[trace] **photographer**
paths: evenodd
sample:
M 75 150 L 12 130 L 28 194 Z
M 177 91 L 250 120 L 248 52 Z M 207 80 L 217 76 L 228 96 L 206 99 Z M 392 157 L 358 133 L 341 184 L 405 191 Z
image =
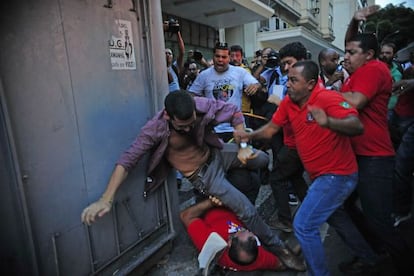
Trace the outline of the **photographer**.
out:
M 204 70 L 212 65 L 205 59 L 205 58 L 202 53 L 202 52 L 197 49 L 193 50 L 190 50 L 188 53 L 187 63 L 191 63 L 193 62 L 197 64 L 200 69 L 200 71 Z
M 179 78 L 180 74 L 183 70 L 183 66 L 185 49 L 184 42 L 182 38 L 181 34 L 179 30 L 179 24 L 177 20 L 171 18 L 167 21 L 164 21 L 163 27 L 165 32 L 170 34 L 170 37 L 176 33 L 179 50 L 179 53 L 177 58 L 174 62 L 173 57 L 173 53 L 171 49 L 167 48 L 165 50 L 166 59 L 167 67 L 167 71 L 169 87 L 169 92 L 171 92 L 180 90 L 180 85 Z

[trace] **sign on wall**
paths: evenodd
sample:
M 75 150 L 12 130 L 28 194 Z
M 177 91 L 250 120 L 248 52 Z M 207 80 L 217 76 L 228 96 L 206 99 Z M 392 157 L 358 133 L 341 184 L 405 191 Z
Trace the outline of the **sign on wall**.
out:
M 109 42 L 110 58 L 113 71 L 114 70 L 136 70 L 136 62 L 135 57 L 133 40 L 132 33 L 131 22 L 129 21 L 119 19 L 114 21 L 117 26 L 118 33 L 112 36 L 111 40 Z

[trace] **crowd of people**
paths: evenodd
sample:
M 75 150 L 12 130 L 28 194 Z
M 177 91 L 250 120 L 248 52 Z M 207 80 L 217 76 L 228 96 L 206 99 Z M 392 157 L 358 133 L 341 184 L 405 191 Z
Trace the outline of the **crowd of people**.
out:
M 180 32 L 176 33 L 180 52 L 174 62 L 172 49 L 165 50 L 170 94 L 166 96 L 164 109 L 147 122 L 134 142 L 120 157 L 102 197 L 83 210 L 82 221 L 89 224 L 110 211 L 117 189 L 145 154 L 150 153 L 145 192 L 149 194 L 164 181 L 171 167 L 177 171 L 177 179 L 186 178 L 192 185 L 197 194 L 197 203 L 182 211 L 180 216 L 199 252 L 218 244 L 217 239 L 222 239 L 217 263 L 225 269 L 250 271 L 259 269 L 308 271 L 309 275 L 330 275 L 318 228 L 327 222 L 338 234 L 356 258 L 339 264 L 339 270 L 348 275 L 369 275 L 380 272 L 382 263 L 389 259 L 400 275 L 407 275 L 413 268 L 410 258 L 414 253 L 413 244 L 403 236 L 403 232 L 413 228 L 412 209 L 412 188 L 414 165 L 414 52 L 410 56 L 412 64 L 404 69 L 395 60 L 396 46 L 388 40 L 379 45 L 375 35 L 359 32 L 359 23 L 378 10 L 378 6 L 369 6 L 356 12 L 349 24 L 345 39 L 345 54 L 341 63 L 339 53 L 333 49 L 323 49 L 318 56 L 318 64 L 310 60 L 307 48 L 300 42 L 290 43 L 279 49 L 265 48 L 256 52 L 254 60 L 248 65 L 242 47 L 219 42 L 214 46 L 212 62 L 208 62 L 199 50 L 191 50 L 184 62 L 185 47 Z M 270 184 L 278 212 L 278 221 L 266 223 L 260 216 L 254 205 L 261 184 Z M 273 229 L 293 233 L 300 245 L 300 250 L 289 247 Z M 293 215 L 289 206 L 289 195 L 292 189 L 302 203 Z

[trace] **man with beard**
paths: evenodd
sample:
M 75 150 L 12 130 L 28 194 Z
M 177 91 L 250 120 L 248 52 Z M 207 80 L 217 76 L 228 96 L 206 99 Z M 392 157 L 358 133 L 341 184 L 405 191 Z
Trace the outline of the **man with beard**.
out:
M 175 168 L 185 176 L 199 192 L 207 196 L 213 196 L 217 198 L 227 207 L 234 212 L 241 221 L 259 237 L 272 253 L 276 254 L 287 267 L 297 270 L 305 270 L 304 264 L 286 248 L 284 244 L 277 235 L 273 233 L 260 217 L 254 205 L 237 189 L 225 178 L 225 170 L 236 167 L 244 167 L 255 169 L 268 165 L 268 156 L 263 152 L 253 150 L 241 142 L 240 147 L 236 144 L 222 144 L 213 130 L 214 126 L 223 122 L 229 122 L 236 130 L 244 130 L 244 120 L 239 108 L 232 104 L 205 98 L 193 97 L 186 91 L 178 91 L 168 94 L 164 101 L 165 109 L 161 110 L 154 118 L 147 122 L 129 149 L 123 153 L 119 159 L 105 191 L 100 199 L 86 208 L 83 212 L 81 217 L 83 222 L 89 224 L 95 221 L 96 217 L 101 217 L 110 211 L 116 191 L 132 169 L 146 154 L 150 153 L 147 175 L 148 182 L 143 194 L 146 196 L 164 182 L 171 168 Z
M 327 89 L 339 91 L 341 89 L 342 85 L 349 75 L 346 70 L 342 68 L 342 65 L 339 65 L 339 54 L 335 50 L 330 48 L 326 48 L 319 53 L 318 60 L 320 67 L 320 76 L 322 81 Z
M 386 43 L 382 43 L 379 57 L 381 61 L 383 61 L 387 65 L 390 70 L 393 81 L 393 82 L 397 82 L 401 80 L 402 78 L 402 66 L 395 61 L 394 59 L 396 51 L 396 47 L 394 43 L 388 42 L 384 42 Z M 396 95 L 391 95 L 390 99 L 388 103 L 388 110 L 393 110 L 398 100 L 398 96 Z

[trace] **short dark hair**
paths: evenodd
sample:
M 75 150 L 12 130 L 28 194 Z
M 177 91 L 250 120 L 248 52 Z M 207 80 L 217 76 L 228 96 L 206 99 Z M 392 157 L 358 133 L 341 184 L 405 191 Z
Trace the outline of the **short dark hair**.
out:
M 369 33 L 359 33 L 354 36 L 350 38 L 347 42 L 360 42 L 359 46 L 363 51 L 365 53 L 369 50 L 373 50 L 374 52 L 374 58 L 377 58 L 378 56 L 379 49 L 377 37 L 376 38 L 375 34 Z
M 319 69 L 318 65 L 313 61 L 311 60 L 302 60 L 304 61 L 299 61 L 295 63 L 292 67 L 304 67 L 303 71 L 302 72 L 302 76 L 306 79 L 304 80 L 309 81 L 313 79 L 317 82 L 318 81 Z
M 257 259 L 258 253 L 258 247 L 256 239 L 254 237 L 250 237 L 245 241 L 241 241 L 238 237 L 234 236 L 233 235 L 231 244 L 228 251 L 228 255 L 231 260 L 235 263 L 241 265 L 248 265 L 252 263 Z M 241 260 L 239 254 L 242 251 L 246 252 L 250 257 L 250 260 L 247 261 Z
M 243 56 L 243 48 L 239 45 L 232 45 L 230 48 L 230 52 L 240 52 Z
M 279 52 L 280 59 L 282 59 L 286 57 L 293 57 L 297 60 L 303 60 L 307 59 L 307 51 L 304 45 L 300 42 L 294 42 L 287 44 L 280 49 Z
M 381 49 L 384 45 L 385 46 L 389 47 L 393 49 L 393 53 L 395 56 L 396 52 L 396 45 L 392 42 L 382 42 L 381 45 Z
M 230 54 L 230 50 L 227 43 L 223 42 L 216 42 L 215 47 L 213 49 L 213 53 L 217 52 L 215 51 L 218 50 L 228 50 Z
M 195 104 L 194 100 L 192 96 L 189 91 L 183 90 L 179 90 L 174 92 L 170 92 L 165 98 L 164 103 L 165 109 L 168 115 L 173 119 L 186 120 L 192 117 L 195 110 Z

